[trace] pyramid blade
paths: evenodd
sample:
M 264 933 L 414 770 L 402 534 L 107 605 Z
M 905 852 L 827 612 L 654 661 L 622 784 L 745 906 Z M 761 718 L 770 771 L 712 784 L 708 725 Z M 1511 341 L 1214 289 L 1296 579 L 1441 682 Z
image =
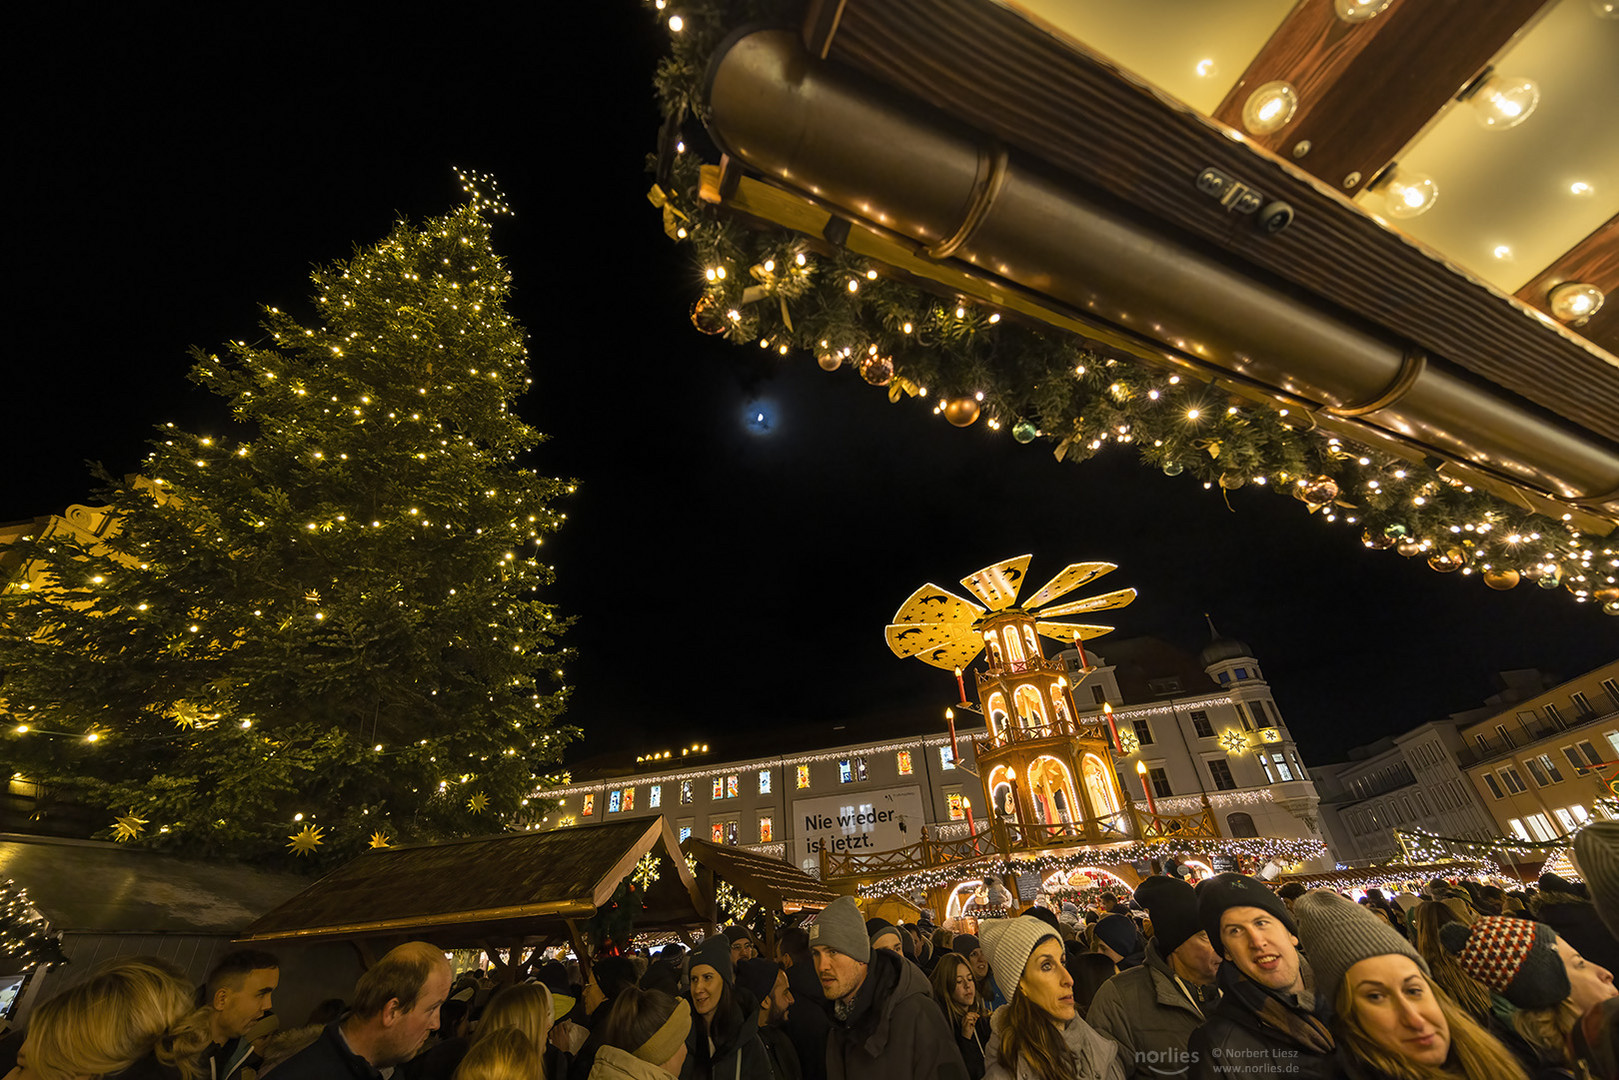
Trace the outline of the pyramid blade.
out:
M 924 585 L 903 602 L 893 619 L 893 623 L 930 623 L 971 622 L 986 613 L 983 608 L 936 585 L 930 583 Z
M 1031 610 L 1062 596 L 1117 568 L 1116 564 L 1104 562 L 1071 563 L 1051 579 L 1023 604 L 1026 610 Z
M 891 650 L 900 658 L 920 656 L 946 646 L 954 652 L 966 651 L 968 660 L 955 662 L 965 666 L 983 647 L 982 639 L 969 625 L 961 623 L 902 623 L 889 625 L 885 631 L 885 638 Z
M 998 611 L 1006 609 L 1014 603 L 1033 555 L 1025 555 L 1005 560 L 982 569 L 961 580 L 961 584 L 985 603 L 989 610 Z
M 1072 643 L 1075 632 L 1079 632 L 1081 639 L 1087 641 L 1115 630 L 1110 626 L 1044 621 L 1036 621 L 1035 626 L 1036 633 L 1066 643 Z
M 1057 606 L 1038 613 L 1043 617 L 1056 617 L 1119 608 L 1129 605 L 1137 596 L 1137 590 L 1133 588 L 1124 588 L 1111 592 Z
M 982 640 L 975 634 L 969 633 L 945 643 L 936 648 L 916 654 L 916 658 L 928 664 L 950 672 L 959 667 L 964 669 L 970 665 L 983 649 Z

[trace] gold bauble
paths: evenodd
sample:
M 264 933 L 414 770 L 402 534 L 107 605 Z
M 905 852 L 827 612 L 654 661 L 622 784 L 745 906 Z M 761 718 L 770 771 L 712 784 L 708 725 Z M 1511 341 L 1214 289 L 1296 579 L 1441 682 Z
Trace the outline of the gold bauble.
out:
M 1414 539 L 1408 539 L 1398 543 L 1396 549 L 1399 554 L 1406 557 L 1412 557 L 1421 553 L 1423 549 L 1422 543 Z
M 724 316 L 720 309 L 719 301 L 713 297 L 704 294 L 694 305 L 691 314 L 691 320 L 694 327 L 705 334 L 714 335 L 723 333 L 726 328 Z
M 859 366 L 860 375 L 865 381 L 874 386 L 886 386 L 893 378 L 894 366 L 891 358 L 878 354 L 869 354 L 861 359 Z
M 1330 476 L 1318 475 L 1297 486 L 1296 493 L 1298 498 L 1312 508 L 1317 508 L 1327 505 L 1337 498 L 1339 493 L 1339 486 Z
M 1482 577 L 1485 584 L 1492 589 L 1504 591 L 1513 588 L 1519 584 L 1521 576 L 1517 570 L 1509 569 L 1492 569 L 1483 572 Z
M 1592 596 L 1593 600 L 1599 603 L 1607 603 L 1619 601 L 1619 588 L 1609 586 L 1597 589 L 1593 591 Z
M 824 370 L 830 372 L 835 371 L 842 365 L 843 359 L 838 353 L 832 352 L 823 352 L 817 356 L 817 363 Z
M 948 400 L 942 406 L 943 416 L 953 425 L 959 427 L 969 426 L 977 420 L 980 414 L 980 406 L 977 400 L 971 397 L 961 397 Z
M 1467 556 L 1461 548 L 1451 547 L 1431 555 L 1428 560 L 1429 566 L 1436 571 L 1443 573 L 1448 573 L 1459 569 L 1467 563 Z
M 1245 478 L 1239 475 L 1231 473 L 1223 473 L 1219 478 L 1219 484 L 1223 489 L 1232 490 L 1242 487 L 1246 482 Z
M 1396 538 L 1380 533 L 1374 533 L 1368 529 L 1363 531 L 1361 543 L 1368 548 L 1379 550 L 1386 549 L 1394 545 Z

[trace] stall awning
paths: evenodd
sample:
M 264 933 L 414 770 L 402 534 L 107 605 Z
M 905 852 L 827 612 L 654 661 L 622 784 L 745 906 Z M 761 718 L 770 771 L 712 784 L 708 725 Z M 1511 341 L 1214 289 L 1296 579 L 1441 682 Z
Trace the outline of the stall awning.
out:
M 829 889 L 819 881 L 784 861 L 738 847 L 717 845 L 688 836 L 680 848 L 701 865 L 768 909 L 789 912 L 804 907 L 821 908 L 841 895 Z

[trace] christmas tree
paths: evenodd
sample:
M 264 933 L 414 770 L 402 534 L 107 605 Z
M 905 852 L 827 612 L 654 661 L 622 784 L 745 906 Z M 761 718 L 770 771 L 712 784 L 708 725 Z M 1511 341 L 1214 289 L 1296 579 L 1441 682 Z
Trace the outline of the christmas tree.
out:
M 0 960 L 5 962 L 7 971 L 29 971 L 41 964 L 49 965 L 66 962 L 59 938 L 48 931 L 48 925 L 30 903 L 26 892 L 9 879 L 0 878 Z
M 193 433 L 162 425 L 140 477 L 104 481 L 117 528 L 94 544 L 40 534 L 13 546 L 24 570 L 6 590 L 0 618 L 0 707 L 8 716 L 6 751 L 21 774 L 106 812 L 114 839 L 255 858 L 346 855 L 361 847 L 522 827 L 537 775 L 572 733 L 556 724 L 567 698 L 558 633 L 565 623 L 539 593 L 553 579 L 538 547 L 563 518 L 553 505 L 573 487 L 519 464 L 542 437 L 511 411 L 530 381 L 523 332 L 506 309 L 511 277 L 491 247 L 489 217 L 504 210 L 463 177 L 472 198 L 462 209 L 414 228 L 402 222 L 383 241 L 315 274 L 312 318 L 265 308 L 262 340 L 233 342 L 223 356 L 196 354 L 190 378 L 226 400 L 239 433 Z

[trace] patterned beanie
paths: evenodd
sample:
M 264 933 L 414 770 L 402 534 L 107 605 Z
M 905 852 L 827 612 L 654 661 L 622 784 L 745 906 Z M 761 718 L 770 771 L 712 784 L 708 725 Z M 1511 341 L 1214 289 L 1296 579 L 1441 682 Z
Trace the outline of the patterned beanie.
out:
M 1550 1008 L 1568 997 L 1572 989 L 1563 962 L 1555 947 L 1556 932 L 1546 924 L 1502 916 L 1480 917 L 1471 927 L 1453 922 L 1439 927 L 1441 945 L 1455 956 L 1463 971 L 1487 987 L 1499 993 L 1517 1008 L 1528 1010 Z

